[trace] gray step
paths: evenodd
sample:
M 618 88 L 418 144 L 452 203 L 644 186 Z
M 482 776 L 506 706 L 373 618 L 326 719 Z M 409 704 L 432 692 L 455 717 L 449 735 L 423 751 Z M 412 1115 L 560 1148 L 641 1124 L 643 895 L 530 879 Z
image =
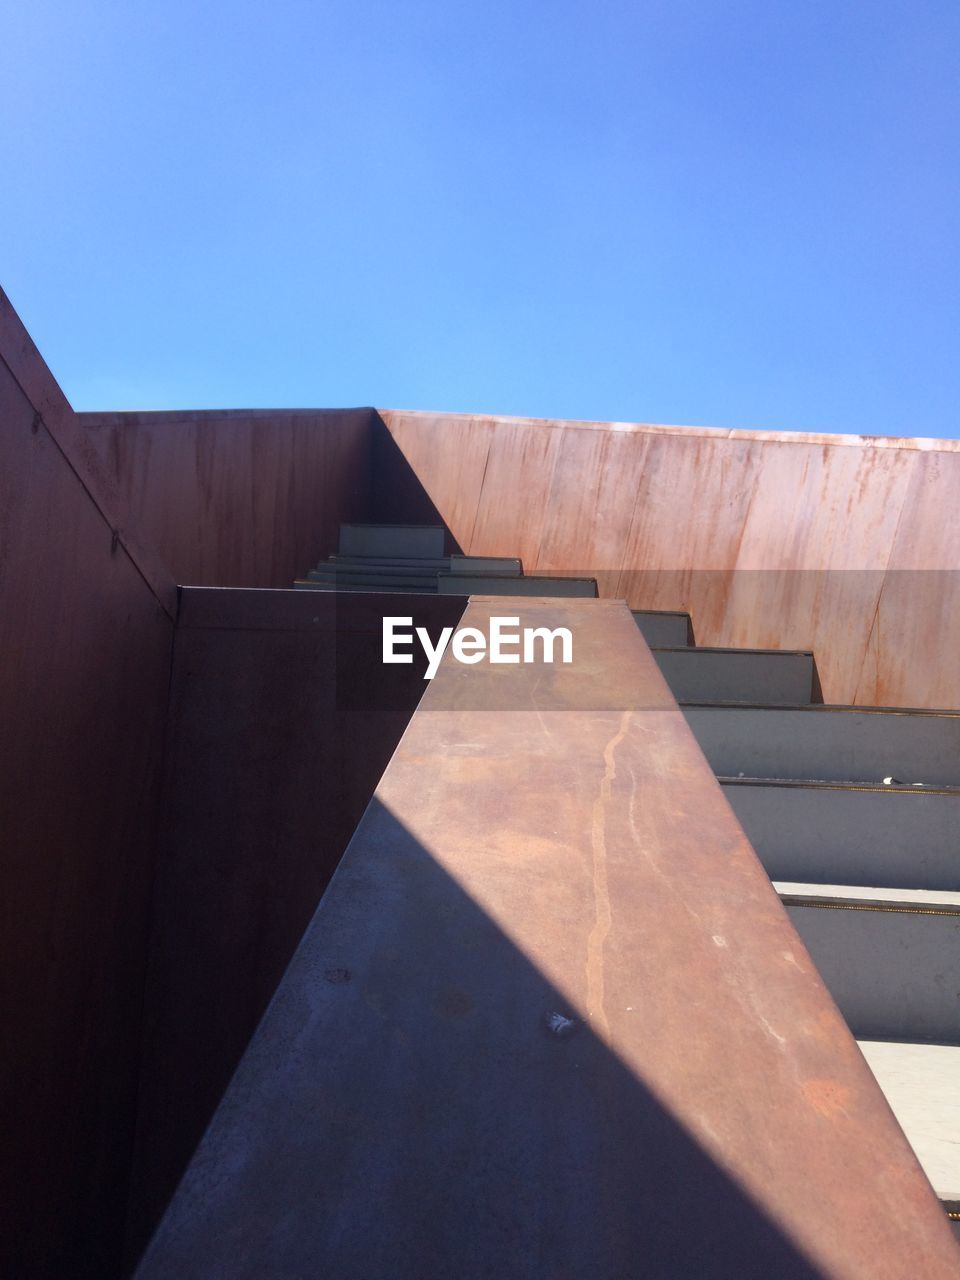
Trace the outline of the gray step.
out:
M 912 788 L 852 787 L 839 784 L 778 782 L 721 778 L 726 796 L 771 879 L 960 891 L 960 791 L 933 791 Z
M 386 557 L 442 558 L 445 551 L 445 529 L 441 526 L 341 524 L 339 538 L 339 554 L 349 556 Z
M 955 1210 L 960 1201 L 960 1046 L 893 1041 L 860 1040 L 859 1046 L 928 1178 L 945 1207 Z
M 490 557 L 450 555 L 448 569 L 452 574 L 474 574 L 511 576 L 519 576 L 523 573 L 521 561 L 517 558 L 507 557 Z
M 395 578 L 378 584 L 367 579 L 361 582 L 296 579 L 293 585 L 296 590 L 309 590 L 329 592 L 436 595 L 435 580 L 430 580 L 429 585 L 407 586 L 398 583 Z
M 776 881 L 774 885 L 813 961 L 855 1036 L 862 1038 L 960 1043 L 960 893 L 802 884 Z
M 335 588 L 353 587 L 372 591 L 380 589 L 417 591 L 435 593 L 437 589 L 437 575 L 400 569 L 357 572 L 352 569 L 339 569 L 331 566 L 309 571 L 306 580 L 329 585 Z
M 814 705 L 791 708 L 687 704 L 683 710 L 711 766 L 719 776 L 830 781 L 879 784 L 889 775 L 908 783 L 922 783 L 936 788 L 960 786 L 960 713 Z
M 414 570 L 437 573 L 449 570 L 450 557 L 419 558 L 415 557 L 371 557 L 345 556 L 337 554 L 318 564 L 316 569 L 322 569 L 331 565 L 337 568 L 354 569 L 360 572 L 378 570 Z
M 694 639 L 690 614 L 683 612 L 643 610 L 632 610 L 633 617 L 649 647 L 677 648 L 693 644 Z
M 438 590 L 440 595 L 493 595 L 533 597 L 597 597 L 597 580 L 590 578 L 555 577 L 530 575 L 521 577 L 456 574 L 451 573 L 438 578 Z
M 657 647 L 654 655 L 676 699 L 681 702 L 739 702 L 789 706 L 812 701 L 814 685 L 814 663 L 812 653 L 795 651 L 680 647 Z

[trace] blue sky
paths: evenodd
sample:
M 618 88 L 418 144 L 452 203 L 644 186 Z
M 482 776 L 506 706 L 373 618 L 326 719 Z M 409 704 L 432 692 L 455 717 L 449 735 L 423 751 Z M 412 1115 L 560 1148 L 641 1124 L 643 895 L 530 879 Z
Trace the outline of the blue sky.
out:
M 375 2 L 34 0 L 5 6 L 0 54 L 0 280 L 77 409 L 372 405 L 394 407 L 824 431 L 960 437 L 960 4 L 814 0 L 637 0 L 633 3 Z

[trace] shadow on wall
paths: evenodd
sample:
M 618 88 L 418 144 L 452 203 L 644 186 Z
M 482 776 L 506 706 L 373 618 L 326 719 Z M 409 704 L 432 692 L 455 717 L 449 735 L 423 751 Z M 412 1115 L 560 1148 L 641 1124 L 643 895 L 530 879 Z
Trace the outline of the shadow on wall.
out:
M 146 991 L 136 1138 L 127 1229 L 128 1258 L 134 1259 L 153 1230 L 207 1124 L 425 688 L 422 653 L 412 666 L 381 664 L 381 617 L 393 596 L 299 592 L 223 591 L 183 589 L 171 687 L 164 813 Z M 460 598 L 404 596 L 403 609 L 433 632 L 458 622 L 465 602 Z
M 369 521 L 373 523 L 444 525 L 446 533 L 446 553 L 451 554 L 462 554 L 463 549 L 441 515 L 416 473 L 393 438 L 380 415 L 375 413 L 372 429 L 372 476 Z
M 824 1274 L 593 1032 L 588 1024 L 390 810 L 374 799 L 330 891 L 325 897 L 136 1275 L 138 1280 L 318 1275 L 422 1280 L 428 1276 L 486 1277 L 495 1274 L 521 1280 L 696 1276 L 807 1280 Z
M 123 502 L 135 527 L 180 584 L 225 587 L 285 588 L 336 549 L 340 523 L 445 523 L 373 408 L 335 410 L 183 411 L 79 414 L 88 466 Z M 459 550 L 451 536 L 448 550 Z

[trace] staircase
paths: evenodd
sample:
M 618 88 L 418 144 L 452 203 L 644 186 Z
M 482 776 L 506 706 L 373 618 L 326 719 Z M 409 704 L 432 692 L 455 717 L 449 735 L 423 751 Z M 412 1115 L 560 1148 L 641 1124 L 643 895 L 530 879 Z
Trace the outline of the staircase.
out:
M 694 648 L 689 620 L 679 613 L 669 625 L 637 611 L 636 618 L 725 793 L 953 1223 L 960 1236 L 960 713 L 825 705 L 814 700 L 818 684 L 811 654 Z
M 294 584 L 298 590 L 367 591 L 469 596 L 476 594 L 518 596 L 597 597 L 597 586 L 593 578 L 525 574 L 520 560 L 509 557 L 479 557 L 445 553 L 445 531 L 442 526 L 372 525 L 340 525 L 339 550 Z
M 823 705 L 812 652 L 697 647 L 688 613 L 635 610 L 632 614 L 726 795 L 951 1219 L 960 1232 L 960 713 Z M 343 525 L 338 552 L 294 584 L 301 590 L 521 596 L 598 596 L 595 579 L 525 573 L 519 558 L 447 555 L 443 527 Z

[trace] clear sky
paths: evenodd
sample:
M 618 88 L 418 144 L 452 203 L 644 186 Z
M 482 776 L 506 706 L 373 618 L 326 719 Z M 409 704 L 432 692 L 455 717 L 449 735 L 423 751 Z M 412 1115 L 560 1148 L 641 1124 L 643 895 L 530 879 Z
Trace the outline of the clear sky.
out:
M 271 5 L 240 0 L 5 0 L 0 28 L 0 280 L 75 406 L 82 409 L 357 405 L 823 431 L 960 437 L 960 3 L 956 0 L 611 0 L 607 3 L 525 0 L 276 0 Z

